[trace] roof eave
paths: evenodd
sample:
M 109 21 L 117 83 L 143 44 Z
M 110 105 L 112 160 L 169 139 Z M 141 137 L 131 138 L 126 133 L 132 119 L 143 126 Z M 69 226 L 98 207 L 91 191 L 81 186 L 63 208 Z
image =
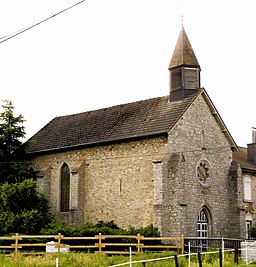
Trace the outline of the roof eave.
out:
M 155 132 L 151 133 L 138 135 L 134 136 L 119 138 L 115 138 L 107 140 L 96 142 L 92 142 L 77 144 L 76 145 L 64 146 L 55 148 L 43 149 L 35 151 L 28 152 L 29 155 L 32 155 L 44 153 L 56 152 L 64 150 L 68 150 L 77 149 L 83 147 L 91 146 L 108 144 L 109 143 L 120 142 L 128 140 L 134 140 L 146 137 L 154 137 L 162 135 L 168 136 L 168 132 L 166 131 L 158 131 L 160 132 Z
M 202 94 L 208 105 L 210 109 L 213 116 L 215 116 L 215 118 L 219 124 L 222 130 L 222 131 L 230 142 L 232 151 L 238 151 L 239 149 L 237 145 L 227 128 L 224 122 L 218 112 L 214 105 L 209 96 L 204 88 L 200 88 L 200 93 L 196 95 L 195 99 L 194 100 L 197 98 Z M 182 117 L 181 115 L 174 124 L 168 131 L 169 132 L 173 129 L 180 120 Z M 194 101 L 191 101 L 191 103 L 184 112 L 184 113 L 187 111 Z
M 211 111 L 212 115 L 213 115 L 220 126 L 222 131 L 225 135 L 229 141 L 231 145 L 232 150 L 234 151 L 238 151 L 239 149 L 237 145 L 232 136 L 228 130 L 225 124 L 217 110 L 210 98 L 205 89 L 203 87 L 203 91 L 202 94 L 204 97 Z

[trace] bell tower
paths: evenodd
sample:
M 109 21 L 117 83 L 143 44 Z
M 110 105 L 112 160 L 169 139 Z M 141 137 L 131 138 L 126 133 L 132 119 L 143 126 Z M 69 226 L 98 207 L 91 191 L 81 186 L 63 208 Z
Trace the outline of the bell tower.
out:
M 182 26 L 176 45 L 169 65 L 170 77 L 170 102 L 174 101 L 181 100 L 192 94 L 196 89 L 200 88 L 200 73 L 201 69 L 191 45 L 184 28 L 182 24 Z

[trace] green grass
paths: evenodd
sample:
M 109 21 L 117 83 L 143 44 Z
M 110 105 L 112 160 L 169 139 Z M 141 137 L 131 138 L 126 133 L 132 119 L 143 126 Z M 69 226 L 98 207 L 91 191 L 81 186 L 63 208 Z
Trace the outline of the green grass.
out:
M 66 253 L 58 256 L 59 267 L 107 267 L 115 264 L 124 263 L 129 261 L 129 256 L 107 256 L 105 255 L 101 256 L 96 254 L 82 253 Z M 20 256 L 17 258 L 0 255 L 0 266 L 3 267 L 56 267 L 56 255 L 32 256 Z M 137 261 L 162 257 L 167 257 L 173 255 L 170 251 L 157 254 L 152 253 L 137 255 L 132 257 L 133 261 Z M 203 267 L 218 267 L 219 263 L 218 254 L 211 254 L 202 256 L 203 263 Z M 147 262 L 145 266 L 150 267 L 175 267 L 175 262 L 173 258 L 160 261 Z M 239 265 L 235 264 L 233 259 L 233 255 L 225 255 L 225 261 L 223 267 L 240 267 L 247 266 L 240 261 Z M 180 267 L 188 267 L 188 262 L 185 257 L 179 257 L 178 259 Z M 191 265 L 191 267 L 198 267 L 197 257 L 193 255 Z M 143 267 L 142 263 L 136 263 L 131 266 L 136 267 Z M 256 264 L 251 264 L 250 266 L 256 267 Z M 125 266 L 129 267 L 129 264 L 125 265 Z

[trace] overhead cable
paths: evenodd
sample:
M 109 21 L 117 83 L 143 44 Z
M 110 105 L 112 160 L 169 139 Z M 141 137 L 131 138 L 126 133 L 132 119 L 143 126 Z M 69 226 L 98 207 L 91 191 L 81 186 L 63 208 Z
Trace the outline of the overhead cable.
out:
M 18 35 L 35 27 L 51 19 L 56 16 L 61 14 L 70 9 L 86 1 L 84 0 L 82 0 L 78 2 L 69 7 L 64 9 L 45 19 L 33 25 L 22 29 L 12 34 L 7 35 L 2 37 L 0 37 L 0 43 L 2 43 L 12 38 L 17 36 Z

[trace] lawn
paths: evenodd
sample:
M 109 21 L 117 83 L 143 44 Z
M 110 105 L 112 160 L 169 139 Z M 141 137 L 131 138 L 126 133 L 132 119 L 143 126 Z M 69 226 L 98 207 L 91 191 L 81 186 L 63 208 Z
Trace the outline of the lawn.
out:
M 0 266 L 3 267 L 57 267 L 56 259 L 57 257 L 58 266 L 61 267 L 106 267 L 127 262 L 129 262 L 129 256 L 111 256 L 94 254 L 86 253 L 64 253 L 58 256 L 56 255 L 30 256 L 20 256 L 16 258 L 10 256 L 0 255 Z M 139 255 L 133 256 L 132 259 L 134 261 L 139 261 L 160 258 L 166 258 L 160 261 L 147 262 L 143 265 L 141 262 L 132 264 L 133 267 L 140 267 L 144 266 L 151 267 L 175 267 L 175 260 L 172 258 L 167 258 L 174 254 L 170 252 L 165 252 L 163 253 L 147 253 Z M 220 266 L 218 256 L 218 254 L 212 254 L 208 255 L 202 256 L 203 263 L 203 267 L 216 267 Z M 241 262 L 241 259 L 239 265 L 235 264 L 233 259 L 233 255 L 232 254 L 228 255 L 225 255 L 225 260 L 222 267 L 228 266 L 227 267 L 237 266 L 242 267 L 247 265 Z M 188 267 L 188 258 L 179 256 L 178 261 L 180 267 L 184 266 Z M 198 267 L 198 262 L 196 256 L 191 257 L 191 267 Z M 250 266 L 256 267 L 256 264 L 251 264 Z M 129 264 L 122 266 L 130 266 Z

